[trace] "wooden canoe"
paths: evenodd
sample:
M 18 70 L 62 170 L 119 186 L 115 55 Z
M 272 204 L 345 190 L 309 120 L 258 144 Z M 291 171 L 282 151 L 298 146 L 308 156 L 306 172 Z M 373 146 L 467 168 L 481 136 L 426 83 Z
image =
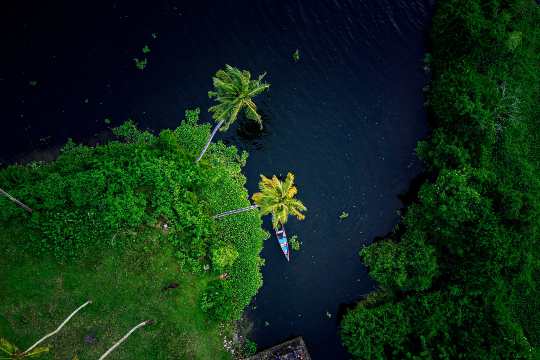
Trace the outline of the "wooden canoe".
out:
M 287 261 L 290 261 L 290 251 L 286 233 L 283 225 L 281 225 L 275 230 L 277 239 L 281 249 Z

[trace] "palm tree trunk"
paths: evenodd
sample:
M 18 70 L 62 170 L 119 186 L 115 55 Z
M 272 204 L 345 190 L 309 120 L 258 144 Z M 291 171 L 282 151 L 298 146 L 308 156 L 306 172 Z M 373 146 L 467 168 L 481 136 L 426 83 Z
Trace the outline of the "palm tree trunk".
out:
M 216 125 L 211 134 L 205 146 L 201 152 L 199 156 L 196 161 L 197 162 L 199 162 L 207 150 L 212 140 L 216 133 L 223 124 L 225 120 L 223 119 Z
M 214 216 L 214 219 L 218 219 L 226 216 L 240 213 L 255 209 L 259 207 L 258 205 L 251 205 L 251 206 L 228 211 L 218 214 Z
M 79 307 L 68 316 L 61 324 L 57 329 L 43 337 L 35 343 L 25 351 L 22 353 L 24 354 L 28 353 L 38 345 L 48 338 L 54 335 L 59 332 L 64 325 L 78 312 L 87 305 L 92 303 L 93 302 L 89 300 Z
M 17 199 L 12 196 L 8 193 L 2 189 L 0 187 L 0 193 L 4 195 L 10 200 L 30 213 L 32 213 L 33 210 L 29 207 Z
M 116 348 L 123 342 L 134 332 L 138 329 L 146 325 L 154 323 L 154 321 L 152 320 L 146 320 L 133 328 L 117 342 L 102 355 L 99 359 L 99 360 L 103 360 L 104 359 Z

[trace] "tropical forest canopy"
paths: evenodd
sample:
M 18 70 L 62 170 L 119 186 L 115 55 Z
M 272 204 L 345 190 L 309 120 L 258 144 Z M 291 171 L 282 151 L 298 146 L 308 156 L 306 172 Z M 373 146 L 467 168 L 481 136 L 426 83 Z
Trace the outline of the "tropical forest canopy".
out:
M 412 359 L 508 359 L 540 356 L 540 108 L 540 8 L 533 0 L 445 0 L 437 2 L 431 35 L 432 52 L 425 60 L 431 68 L 433 78 L 428 97 L 432 134 L 429 139 L 418 144 L 417 152 L 427 168 L 426 180 L 420 188 L 415 201 L 406 209 L 401 224 L 391 235 L 361 250 L 359 255 L 380 287 L 346 314 L 342 322 L 342 340 L 349 352 L 357 359 L 403 358 Z

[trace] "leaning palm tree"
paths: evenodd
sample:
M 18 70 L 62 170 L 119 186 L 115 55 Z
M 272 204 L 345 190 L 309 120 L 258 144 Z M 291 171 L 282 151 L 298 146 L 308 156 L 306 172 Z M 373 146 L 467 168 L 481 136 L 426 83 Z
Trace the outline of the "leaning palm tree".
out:
M 261 74 L 257 79 L 251 79 L 251 73 L 245 70 L 240 70 L 229 65 L 225 65 L 225 69 L 218 70 L 213 78 L 214 91 L 209 91 L 208 96 L 215 99 L 217 103 L 208 109 L 213 115 L 213 120 L 219 121 L 210 135 L 206 144 L 196 161 L 199 162 L 207 150 L 213 138 L 218 130 L 226 131 L 232 123 L 236 121 L 239 113 L 243 110 L 247 118 L 256 121 L 262 129 L 262 120 L 257 111 L 257 107 L 252 98 L 268 89 L 271 85 L 262 81 L 266 73 Z
M 255 193 L 252 197 L 255 204 L 247 207 L 231 210 L 215 215 L 214 218 L 218 218 L 259 208 L 262 215 L 272 214 L 272 219 L 273 227 L 276 228 L 281 224 L 286 224 L 289 215 L 295 215 L 300 221 L 306 217 L 301 213 L 307 210 L 303 203 L 294 197 L 297 193 L 297 189 L 294 185 L 294 174 L 288 173 L 285 182 L 280 181 L 275 175 L 270 179 L 262 175 L 259 184 L 261 192 Z
M 259 184 L 260 192 L 254 194 L 252 198 L 255 203 L 260 209 L 261 215 L 272 214 L 272 224 L 275 229 L 287 222 L 289 215 L 293 215 L 301 221 L 306 217 L 301 213 L 308 210 L 301 201 L 295 198 L 298 191 L 294 183 L 294 175 L 289 172 L 286 178 L 282 183 L 275 175 L 270 179 L 262 175 Z

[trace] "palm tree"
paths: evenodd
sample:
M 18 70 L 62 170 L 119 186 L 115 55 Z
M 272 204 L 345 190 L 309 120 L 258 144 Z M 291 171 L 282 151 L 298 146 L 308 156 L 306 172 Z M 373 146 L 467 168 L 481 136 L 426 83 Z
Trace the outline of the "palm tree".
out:
M 298 191 L 294 183 L 294 175 L 289 172 L 284 182 L 278 179 L 275 175 L 270 179 L 262 175 L 259 184 L 260 192 L 256 193 L 252 196 L 253 201 L 259 206 L 261 215 L 272 214 L 272 224 L 275 229 L 287 222 L 289 215 L 292 215 L 302 221 L 305 217 L 302 212 L 307 210 L 303 203 L 294 197 Z
M 229 65 L 225 65 L 225 69 L 221 69 L 217 71 L 213 78 L 214 91 L 208 91 L 209 98 L 214 98 L 217 103 L 209 108 L 214 120 L 218 121 L 207 142 L 196 161 L 199 162 L 207 150 L 213 138 L 218 130 L 226 131 L 231 124 L 235 122 L 239 113 L 244 110 L 246 117 L 257 122 L 262 129 L 262 120 L 257 111 L 257 107 L 252 98 L 268 89 L 271 85 L 262 81 L 266 73 L 261 74 L 257 79 L 251 79 L 251 73 L 245 70 L 240 70 Z
M 307 210 L 303 203 L 294 197 L 297 193 L 297 189 L 294 185 L 294 174 L 288 173 L 285 182 L 280 181 L 275 175 L 270 179 L 262 175 L 259 183 L 259 187 L 261 191 L 253 195 L 252 198 L 255 204 L 247 207 L 228 211 L 214 216 L 214 218 L 218 218 L 247 211 L 260 207 L 261 215 L 272 214 L 272 219 L 273 227 L 276 228 L 281 224 L 285 224 L 290 214 L 296 216 L 300 221 L 306 217 L 301 213 Z

